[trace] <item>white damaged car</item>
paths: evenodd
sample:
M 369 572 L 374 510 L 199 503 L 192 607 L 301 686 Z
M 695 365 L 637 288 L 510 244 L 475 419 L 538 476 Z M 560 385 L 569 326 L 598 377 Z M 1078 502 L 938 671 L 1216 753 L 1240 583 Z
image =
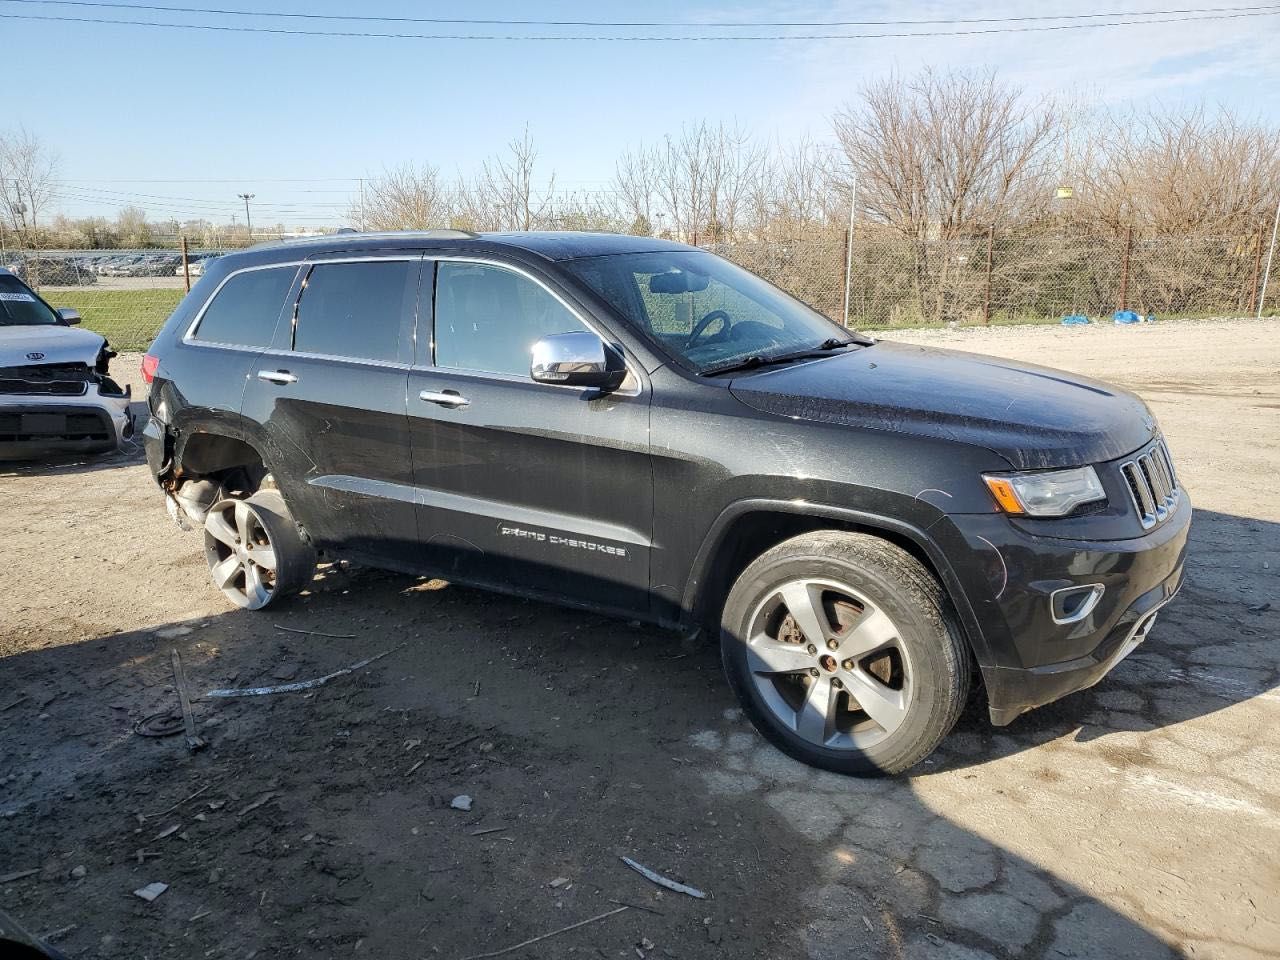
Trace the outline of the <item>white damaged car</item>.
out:
M 71 328 L 81 320 L 76 310 L 55 310 L 10 271 L 0 267 L 0 459 L 24 459 L 56 452 L 112 452 L 133 435 L 130 389 L 121 387 L 108 376 L 108 365 L 115 354 L 100 334 Z

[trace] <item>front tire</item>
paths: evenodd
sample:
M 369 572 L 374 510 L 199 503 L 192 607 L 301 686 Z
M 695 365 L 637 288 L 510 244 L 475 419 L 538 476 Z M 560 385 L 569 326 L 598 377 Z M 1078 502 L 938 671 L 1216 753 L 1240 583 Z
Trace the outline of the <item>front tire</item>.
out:
M 788 539 L 757 558 L 742 572 L 726 599 L 721 626 L 721 651 L 726 674 L 753 725 L 785 753 L 808 764 L 841 773 L 866 776 L 901 773 L 927 757 L 951 730 L 964 707 L 971 681 L 972 660 L 945 595 L 935 578 L 911 555 L 879 537 L 841 531 L 821 531 Z
M 248 610 L 260 610 L 305 587 L 314 575 L 316 560 L 315 549 L 303 539 L 280 493 L 273 489 L 261 489 L 246 499 L 228 498 L 220 500 L 209 509 L 204 522 L 205 552 L 214 585 L 235 605 Z

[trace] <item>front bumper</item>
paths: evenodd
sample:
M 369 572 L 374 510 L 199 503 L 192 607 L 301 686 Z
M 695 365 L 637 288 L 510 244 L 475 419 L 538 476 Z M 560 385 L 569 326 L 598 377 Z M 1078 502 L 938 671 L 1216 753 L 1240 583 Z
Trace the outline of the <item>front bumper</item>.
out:
M 129 392 L 119 395 L 102 395 L 92 388 L 85 396 L 71 400 L 65 397 L 0 396 L 0 459 L 28 459 L 55 453 L 96 453 L 114 451 L 133 434 L 134 425 Z
M 1005 725 L 1024 712 L 1095 684 L 1147 636 L 1156 612 L 1175 595 L 1183 584 L 1186 547 L 1193 510 L 1184 490 L 1174 515 L 1142 537 L 1112 541 L 1063 540 L 1029 534 L 999 515 L 951 516 L 953 547 L 967 550 L 974 562 L 967 565 L 967 588 L 983 637 L 986 657 L 979 657 L 993 724 Z M 1104 592 L 1088 615 L 1067 624 L 1055 619 L 1051 601 L 1055 590 L 1101 584 Z

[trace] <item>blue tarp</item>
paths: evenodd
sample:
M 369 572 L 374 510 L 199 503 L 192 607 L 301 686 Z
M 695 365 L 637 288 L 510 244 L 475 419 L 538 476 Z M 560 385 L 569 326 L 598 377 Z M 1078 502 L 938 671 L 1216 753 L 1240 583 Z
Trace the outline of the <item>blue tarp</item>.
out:
M 1077 325 L 1088 324 L 1091 322 L 1086 316 L 1078 314 L 1068 315 L 1063 317 L 1061 321 L 1062 325 Z

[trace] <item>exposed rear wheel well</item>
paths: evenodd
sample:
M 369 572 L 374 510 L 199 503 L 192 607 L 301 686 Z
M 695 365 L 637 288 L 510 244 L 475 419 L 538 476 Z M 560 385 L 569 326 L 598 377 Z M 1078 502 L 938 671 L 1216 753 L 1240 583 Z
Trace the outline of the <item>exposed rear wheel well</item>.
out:
M 189 436 L 181 450 L 181 457 L 174 478 L 178 487 L 188 481 L 209 480 L 226 492 L 247 497 L 261 488 L 274 486 L 262 457 L 252 445 L 240 439 L 210 433 L 200 433 Z

